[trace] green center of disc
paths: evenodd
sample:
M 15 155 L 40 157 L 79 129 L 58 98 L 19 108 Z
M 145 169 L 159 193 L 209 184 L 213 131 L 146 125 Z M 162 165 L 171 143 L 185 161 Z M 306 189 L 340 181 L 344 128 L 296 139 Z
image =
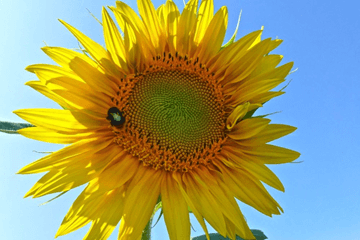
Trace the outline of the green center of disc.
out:
M 207 82 L 197 75 L 177 70 L 167 70 L 169 71 L 149 73 L 138 79 L 129 98 L 127 111 L 128 121 L 141 135 L 147 136 L 151 142 L 157 144 L 164 149 L 168 149 L 177 154 L 185 156 L 190 153 L 203 148 L 222 137 L 222 131 L 221 127 L 223 121 L 219 103 L 216 101 L 216 97 L 214 91 Z

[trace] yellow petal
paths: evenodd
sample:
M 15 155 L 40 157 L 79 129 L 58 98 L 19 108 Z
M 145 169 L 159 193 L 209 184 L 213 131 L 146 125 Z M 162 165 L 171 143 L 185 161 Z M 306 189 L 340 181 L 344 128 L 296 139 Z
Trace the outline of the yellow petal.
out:
M 138 0 L 137 3 L 138 3 L 139 13 L 142 19 L 151 39 L 152 43 L 158 54 L 161 54 L 164 50 L 163 48 L 165 44 L 164 43 L 164 35 L 162 26 L 160 24 L 159 18 L 151 1 L 149 0 Z
M 108 109 L 113 105 L 110 101 L 109 97 L 102 93 L 95 94 L 88 86 L 82 82 L 77 81 L 73 79 L 69 79 L 64 77 L 60 77 L 48 80 L 45 84 L 39 81 L 30 81 L 25 84 L 29 86 L 43 94 L 58 103 L 62 107 L 69 110 L 77 110 L 81 109 L 88 114 L 101 118 L 106 118 Z
M 104 7 L 103 8 L 102 14 L 103 16 L 103 26 L 105 42 L 107 50 L 110 52 L 113 61 L 119 66 L 126 72 L 128 72 L 128 67 L 126 61 L 126 54 L 123 40 L 115 24 L 110 16 Z
M 261 107 L 261 104 L 251 104 L 248 102 L 244 103 L 244 104 L 236 106 L 227 119 L 226 124 L 228 130 L 230 130 L 234 127 L 238 120 L 242 119 L 246 114 L 247 112 L 259 107 Z
M 33 64 L 35 65 L 30 65 L 26 67 L 26 70 L 36 74 L 39 78 L 39 80 L 43 82 L 44 83 L 50 79 L 60 77 L 64 77 L 64 76 L 80 81 L 84 81 L 74 73 L 68 69 L 66 68 L 52 65 L 44 64 Z
M 225 185 L 226 184 L 220 185 L 221 179 L 215 173 L 211 174 L 207 168 L 203 167 L 201 169 L 195 170 L 197 174 L 193 174 L 194 178 L 198 180 L 197 181 L 202 183 L 203 187 L 207 188 L 211 193 L 220 208 L 222 212 L 224 217 L 228 218 L 229 220 L 233 222 L 238 229 L 242 229 L 242 237 L 249 235 L 251 232 L 247 225 L 238 205 L 235 200 L 233 196 Z
M 177 182 L 182 195 L 195 216 L 202 227 L 202 228 L 205 233 L 207 240 L 210 240 L 210 238 L 206 225 L 204 221 L 203 216 L 197 209 L 194 202 L 197 199 L 194 199 L 190 198 L 190 197 L 185 189 L 185 185 L 182 179 L 182 177 L 181 173 L 174 172 L 173 175 L 173 177 L 176 181 Z
M 193 43 L 194 40 L 190 38 L 191 34 L 195 34 L 194 33 L 196 29 L 197 10 L 198 6 L 198 0 L 190 0 L 186 5 L 180 17 L 177 30 L 176 49 L 181 55 L 185 55 L 189 53 L 190 47 Z
M 81 112 L 75 111 L 66 110 L 50 109 L 22 109 L 14 111 L 15 114 L 27 121 L 36 126 L 47 128 L 54 131 L 61 131 L 71 133 L 75 133 L 88 131 L 92 129 L 101 128 L 99 127 L 104 126 L 108 122 L 105 120 L 95 119 Z
M 236 239 L 236 235 L 241 236 L 242 236 L 241 234 L 236 232 L 236 230 L 235 226 L 232 221 L 231 221 L 225 216 L 224 215 L 225 224 L 226 222 L 227 238 L 230 239 Z M 249 239 L 251 239 L 250 237 Z
M 43 84 L 45 85 L 47 84 L 49 80 L 56 78 L 64 78 L 71 79 L 71 81 L 77 82 L 81 82 L 79 83 L 82 84 L 85 82 L 83 80 L 76 75 L 74 74 L 71 76 L 76 76 L 75 79 L 67 76 L 67 75 L 69 75 L 64 72 L 65 74 L 56 73 L 48 71 L 48 70 L 39 69 L 34 71 L 36 75 Z M 79 79 L 81 80 L 78 80 Z
M 222 7 L 215 15 L 213 19 L 212 19 L 208 28 L 202 40 L 199 45 L 198 50 L 199 50 L 198 55 L 201 60 L 202 58 L 202 61 L 206 62 L 217 53 L 220 49 L 222 45 L 224 39 L 227 26 L 228 14 L 227 9 L 226 7 Z
M 87 188 L 88 193 L 95 193 L 93 192 L 102 193 L 108 191 L 121 186 L 134 176 L 140 166 L 139 160 L 134 157 L 121 149 L 118 149 L 118 155 L 114 157 L 113 161 L 108 165 L 104 169 L 100 174 L 96 181 Z
M 53 170 L 43 176 L 38 182 L 38 183 L 34 185 L 32 189 L 31 189 L 25 194 L 24 198 L 31 196 L 34 198 L 40 197 L 49 194 L 59 192 L 64 192 L 86 183 L 87 182 L 85 179 L 77 178 L 80 177 L 87 175 L 85 174 L 79 174 L 75 176 L 74 177 L 74 178 L 69 177 L 65 177 L 65 173 L 55 170 Z
M 166 27 L 166 22 L 165 24 L 166 19 L 164 11 L 165 5 L 166 4 L 162 4 L 156 9 L 156 13 L 159 19 L 160 25 L 164 27 L 165 25 Z
M 234 43 L 220 51 L 209 63 L 209 67 L 211 71 L 217 72 L 217 74 L 221 73 L 227 69 L 228 67 L 232 62 L 235 57 L 240 58 L 244 55 L 245 55 L 247 51 L 250 47 L 253 42 L 262 34 L 262 30 L 258 30 L 258 31 L 253 32 L 245 36 Z
M 115 83 L 103 74 L 96 69 L 92 67 L 86 62 L 79 58 L 74 58 L 69 64 L 70 68 L 80 77 L 95 91 L 100 91 L 112 97 L 114 96 L 118 87 Z
M 99 44 L 94 41 L 90 38 L 85 35 L 75 28 L 65 22 L 61 20 L 59 20 L 78 40 L 84 47 L 91 56 L 108 72 L 112 74 L 111 75 L 115 76 L 119 76 L 120 75 L 120 71 L 112 61 L 107 51 Z
M 129 6 L 122 2 L 116 1 L 117 7 L 109 7 L 113 12 L 120 27 L 124 33 L 124 41 L 125 51 L 127 54 L 128 63 L 130 72 L 133 73 L 134 69 L 140 69 L 142 66 L 142 62 L 149 58 L 148 54 L 149 55 L 155 56 L 155 50 L 151 42 L 150 38 L 146 29 L 143 23 L 139 17 Z
M 225 183 L 221 178 L 218 178 L 217 181 L 219 185 L 220 188 L 222 188 L 227 198 L 231 200 L 231 202 L 234 206 L 235 210 L 232 210 L 238 215 L 236 219 L 231 219 L 225 216 L 224 217 L 227 227 L 228 236 L 234 236 L 235 234 L 245 239 L 254 239 L 254 237 L 241 211 L 234 198 L 234 195 Z M 234 240 L 237 237 L 233 237 Z M 231 228 L 230 230 L 231 226 L 233 226 L 232 229 Z
M 257 102 L 262 104 L 270 100 L 275 97 L 279 96 L 285 93 L 286 92 L 278 91 L 270 91 L 268 92 L 267 92 L 259 94 L 258 95 L 253 97 L 252 100 L 253 102 Z
M 264 165 L 255 163 L 254 161 L 242 161 L 242 166 L 261 181 L 274 188 L 280 191 L 285 191 L 285 190 L 283 185 L 279 179 L 269 168 Z
M 124 33 L 125 46 L 126 52 L 129 52 L 128 58 L 131 64 L 135 67 L 139 68 L 141 67 L 141 63 L 149 58 L 156 55 L 155 51 L 154 46 L 151 41 L 151 37 L 145 26 L 143 21 L 139 17 L 133 9 L 121 1 L 116 1 L 116 8 L 109 7 L 114 13 L 120 27 Z
M 141 33 L 148 34 L 145 27 L 143 22 L 133 9 L 123 2 L 121 1 L 116 1 L 116 8 L 114 8 L 110 7 L 110 8 L 114 13 L 120 27 L 124 32 L 125 26 L 125 19 L 126 21 L 127 22 L 132 22 L 135 30 Z M 126 18 L 120 17 L 122 16 L 126 16 L 128 18 Z
M 68 109 L 70 108 L 69 104 L 61 97 L 50 90 L 42 83 L 39 81 L 30 81 L 24 84 L 27 85 L 39 92 L 50 99 L 56 102 L 62 107 Z
M 228 130 L 231 130 L 235 125 L 238 119 L 240 119 L 245 116 L 248 111 L 248 110 L 250 103 L 246 102 L 245 104 L 240 105 L 235 108 L 229 116 L 227 120 L 227 125 L 226 125 Z
M 278 164 L 291 162 L 298 158 L 301 155 L 297 152 L 289 149 L 276 146 L 268 144 L 263 144 L 265 145 L 255 146 L 243 146 L 239 145 L 244 153 L 246 153 L 249 158 L 257 159 L 261 161 L 265 164 Z
M 282 210 L 278 203 L 274 200 L 261 183 L 261 182 L 244 170 L 240 169 L 229 168 L 220 163 L 215 163 L 221 170 L 223 174 L 224 181 L 232 193 L 241 201 L 253 207 L 264 214 L 270 216 L 273 214 L 280 214 L 279 210 L 283 211 Z
M 216 200 L 213 195 L 209 191 L 209 189 L 202 185 L 199 180 L 194 178 L 191 174 L 185 174 L 183 177 L 186 187 L 186 191 L 190 199 L 191 199 L 197 210 L 214 228 L 218 232 L 222 235 L 226 237 L 226 227 L 225 223 L 221 209 L 224 206 L 219 206 Z
M 290 62 L 271 70 L 258 75 L 251 80 L 255 80 L 268 79 L 280 78 L 284 79 L 289 73 L 291 69 L 293 66 L 293 62 Z
M 69 233 L 79 229 L 87 224 L 92 220 L 97 218 L 98 210 L 101 210 L 102 205 L 101 203 L 105 200 L 106 194 L 104 194 L 104 197 L 99 197 L 95 198 L 89 197 L 85 194 L 85 189 L 77 198 L 74 202 L 66 215 L 63 220 L 57 232 L 55 237 L 61 236 Z
M 236 145 L 235 146 L 229 147 L 227 146 L 222 149 L 223 153 L 227 155 L 236 165 L 237 166 L 243 169 L 244 169 L 256 177 L 263 182 L 276 189 L 282 191 L 284 191 L 284 187 L 281 182 L 275 174 L 269 169 L 264 165 L 264 163 L 256 159 L 250 159 L 246 154 L 242 153 L 242 151 L 238 149 Z
M 125 199 L 125 204 L 123 214 L 121 221 L 119 233 L 119 239 L 126 240 L 136 239 L 140 236 L 142 232 L 149 220 L 153 212 L 156 203 L 160 193 L 160 186 L 162 179 L 162 175 L 161 171 L 157 171 L 147 167 L 141 167 L 138 172 L 129 185 Z
M 284 81 L 284 79 L 282 78 L 277 78 L 273 79 L 268 79 L 256 81 L 247 82 L 240 86 L 235 92 L 232 97 L 225 102 L 231 106 L 235 106 L 244 102 L 254 102 L 253 98 L 255 98 L 259 95 L 264 93 L 274 88 Z
M 296 127 L 280 124 L 270 124 L 264 128 L 259 134 L 250 138 L 239 142 L 240 144 L 245 145 L 257 145 L 269 142 L 282 137 L 289 134 L 293 132 L 297 129 Z
M 190 222 L 187 203 L 183 197 L 177 183 L 170 174 L 165 174 L 161 186 L 161 192 L 162 208 L 164 215 L 165 222 L 167 227 L 170 239 L 179 240 L 186 239 L 190 239 Z
M 58 47 L 43 47 L 42 50 L 51 58 L 57 63 L 64 68 L 68 70 L 71 70 L 69 66 L 70 62 L 75 58 L 79 58 L 86 62 L 90 65 L 95 68 L 98 68 L 98 64 L 91 59 L 87 56 L 78 52 L 73 51 L 69 49 Z
M 56 170 L 52 171 L 51 171 L 46 174 L 41 178 L 40 178 L 38 182 L 35 183 L 32 187 L 24 196 L 24 198 L 26 198 L 30 196 L 32 196 L 36 193 L 38 189 L 42 187 L 44 183 L 45 182 L 53 178 L 54 176 L 57 177 L 58 171 L 54 171 Z
M 30 127 L 28 128 L 24 128 L 17 131 L 20 134 L 24 136 L 32 139 L 41 141 L 46 142 L 60 144 L 68 144 L 73 143 L 82 139 L 89 137 L 95 133 L 91 132 L 87 132 L 72 134 L 71 135 L 57 132 L 56 131 L 52 131 L 48 129 L 40 127 Z
M 168 0 L 165 5 L 164 10 L 165 23 L 166 25 L 165 31 L 168 35 L 168 39 L 169 47 L 171 52 L 175 52 L 176 50 L 177 32 L 178 24 L 180 16 L 180 13 L 176 5 L 172 0 Z
M 141 38 L 138 38 L 138 33 L 134 31 L 132 26 L 126 22 L 125 25 L 124 35 L 125 47 L 127 51 L 128 53 L 129 51 L 129 61 L 132 65 L 131 64 L 132 68 L 138 68 L 142 65 L 142 61 L 146 58 L 144 53 L 143 52 L 141 47 L 142 45 Z M 148 49 L 155 49 L 152 47 Z M 133 73 L 133 72 L 134 71 L 130 72 Z
M 279 46 L 283 41 L 284 40 L 279 39 L 276 39 L 272 40 L 268 48 L 268 52 L 272 51 L 273 50 Z
M 87 195 L 86 188 L 75 201 L 69 210 L 56 234 L 56 237 L 64 235 L 76 230 L 84 226 L 91 221 L 94 221 L 92 227 L 88 233 L 90 236 L 97 232 L 100 223 L 104 227 L 100 229 L 100 236 L 105 236 L 109 234 L 117 223 L 117 218 L 122 215 L 123 199 L 125 191 L 125 187 L 122 187 L 105 193 L 99 197 L 95 197 L 92 195 Z
M 67 104 L 75 108 L 94 111 L 98 113 L 103 117 L 106 118 L 108 109 L 113 105 L 110 98 L 106 94 L 97 92 L 92 90 L 87 84 L 81 82 L 73 81 L 67 78 L 63 78 L 59 77 L 61 78 L 50 79 L 46 85 L 46 87 L 66 101 Z
M 43 186 L 43 183 L 49 180 L 55 176 L 59 172 L 57 171 L 50 171 L 41 178 L 35 183 L 32 187 L 24 196 L 24 198 L 26 198 L 35 194 L 37 190 Z
M 99 138 L 89 138 L 81 140 L 73 144 L 63 148 L 44 157 L 24 167 L 18 171 L 18 174 L 29 174 L 38 173 L 46 171 L 50 171 L 52 169 L 59 169 L 67 165 L 85 158 L 89 158 L 96 152 L 106 147 L 110 144 L 110 138 L 107 139 L 103 137 Z
M 140 69 L 144 63 L 156 55 L 155 49 L 150 36 L 149 32 L 146 28 L 144 23 L 132 8 L 120 1 L 116 1 L 116 9 L 110 7 L 113 11 L 120 27 L 124 31 L 125 48 L 128 53 L 128 58 L 133 67 Z
M 263 57 L 268 52 L 268 48 L 271 41 L 270 39 L 265 39 L 247 51 L 247 53 L 242 56 L 235 56 L 232 62 L 226 70 L 224 79 L 224 83 L 234 83 L 239 82 L 248 76 L 256 68 Z
M 249 49 L 255 46 L 256 45 L 261 42 L 261 35 L 258 35 L 256 39 L 254 41 L 249 48 Z M 262 32 L 264 30 L 264 26 L 262 26 L 261 28 Z
M 259 64 L 254 71 L 250 74 L 248 78 L 250 79 L 256 76 L 269 71 L 273 70 L 279 64 L 283 57 L 282 55 L 278 55 L 270 54 L 271 55 L 264 56 Z
M 202 0 L 199 8 L 198 15 L 197 25 L 196 32 L 194 39 L 195 43 L 200 43 L 204 36 L 214 15 L 214 5 L 213 0 Z
M 230 133 L 228 133 L 228 136 L 233 139 L 237 140 L 246 139 L 251 137 L 257 134 L 261 131 L 267 126 L 270 121 L 269 119 L 261 118 L 250 118 L 241 121 L 234 126 Z
M 121 187 L 123 188 L 118 188 L 110 192 L 106 196 L 102 204 L 101 209 L 98 213 L 97 218 L 93 221 L 90 229 L 84 239 L 85 240 L 103 239 L 107 239 L 111 234 L 119 222 L 121 218 L 123 213 L 124 203 L 124 198 L 125 188 Z
M 67 166 L 59 170 L 52 170 L 48 173 L 42 178 L 37 182 L 42 184 L 37 186 L 36 192 L 33 195 L 33 197 L 40 197 L 49 194 L 57 192 L 64 192 L 86 183 L 90 181 L 96 177 L 107 164 L 109 162 L 110 162 L 117 153 L 117 146 L 113 147 L 107 148 L 97 152 L 90 157 L 83 158 L 79 157 L 77 161 L 73 161 L 71 165 L 67 165 Z M 49 178 L 46 176 L 48 175 L 52 176 Z
M 67 103 L 72 106 L 72 108 L 80 109 L 81 110 L 91 115 L 98 117 L 100 117 L 105 119 L 107 116 L 107 110 L 110 108 L 112 104 L 108 104 L 106 105 L 100 100 L 96 102 L 97 97 L 92 97 L 89 95 L 87 95 L 82 92 L 78 92 L 78 95 L 76 92 L 68 90 L 63 89 L 65 90 L 58 89 L 60 90 L 53 90 L 53 92 L 60 96 L 64 99 L 66 99 Z

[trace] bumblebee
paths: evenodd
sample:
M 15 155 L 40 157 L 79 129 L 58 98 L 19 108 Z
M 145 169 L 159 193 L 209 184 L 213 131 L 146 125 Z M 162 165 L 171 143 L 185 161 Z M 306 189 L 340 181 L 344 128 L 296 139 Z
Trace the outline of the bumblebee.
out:
M 108 115 L 106 119 L 110 121 L 112 126 L 118 126 L 124 123 L 125 121 L 125 119 L 122 112 L 116 107 L 111 107 L 108 111 Z

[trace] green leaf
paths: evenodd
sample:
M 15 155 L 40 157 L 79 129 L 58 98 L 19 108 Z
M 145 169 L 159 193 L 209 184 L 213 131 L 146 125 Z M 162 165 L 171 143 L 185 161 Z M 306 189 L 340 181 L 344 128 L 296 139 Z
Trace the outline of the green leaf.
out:
M 220 51 L 225 48 L 229 46 L 230 45 L 235 42 L 236 37 L 238 30 L 241 18 L 242 11 L 240 11 L 240 12 L 236 28 L 233 35 L 229 41 L 221 47 Z
M 152 228 L 156 226 L 156 225 L 159 221 L 163 214 L 162 205 L 162 204 L 161 200 L 160 200 L 155 207 L 153 213 L 152 218 L 153 218 L 156 212 L 160 209 L 161 209 L 161 211 L 157 220 L 153 226 L 152 227 Z
M 68 192 L 69 191 L 64 191 L 66 192 L 63 192 L 59 194 L 53 198 L 49 200 L 48 201 L 41 204 L 39 205 L 41 206 L 46 204 L 58 198 Z
M 251 230 L 251 231 L 255 237 L 256 239 L 257 240 L 261 240 L 268 239 L 264 233 L 260 230 L 254 229 Z
M 244 119 L 250 118 L 253 117 L 254 113 L 260 108 L 255 108 L 257 109 L 253 109 L 253 110 L 248 112 L 243 118 Z M 289 82 L 282 88 L 277 92 L 283 92 L 283 90 L 287 88 L 291 82 L 293 80 L 289 80 Z M 260 118 L 266 117 L 273 114 L 281 112 L 282 111 L 277 111 L 279 112 L 276 112 L 264 115 L 254 116 L 257 117 L 262 117 Z M 295 69 L 295 70 L 290 73 L 297 71 L 296 70 L 298 69 Z M 265 103 L 262 103 L 263 106 L 266 102 L 263 102 Z
M 99 19 L 94 16 L 90 10 L 86 8 L 90 15 L 102 26 L 103 26 L 103 25 Z
M 252 229 L 251 231 L 257 240 L 263 240 L 267 239 L 266 235 L 260 230 Z M 219 234 L 217 233 L 213 233 L 209 234 L 211 240 L 230 240 L 229 238 L 225 238 Z M 206 240 L 206 235 L 202 235 L 191 239 L 192 240 Z M 236 240 L 244 240 L 244 239 L 238 236 L 237 235 Z
M 246 113 L 246 115 L 241 119 L 244 119 L 251 118 L 255 112 L 255 111 L 259 109 L 257 108 L 255 109 L 254 109 Z
M 271 115 L 276 114 L 281 112 L 282 111 L 279 111 L 275 112 L 263 115 L 254 116 L 253 118 L 264 118 Z
M 188 209 L 189 213 L 192 213 L 192 211 L 188 205 Z
M 31 127 L 33 127 L 33 125 L 24 123 L 18 123 L 6 122 L 0 121 L 0 132 L 2 132 L 10 134 L 18 134 L 17 130 L 24 128 Z

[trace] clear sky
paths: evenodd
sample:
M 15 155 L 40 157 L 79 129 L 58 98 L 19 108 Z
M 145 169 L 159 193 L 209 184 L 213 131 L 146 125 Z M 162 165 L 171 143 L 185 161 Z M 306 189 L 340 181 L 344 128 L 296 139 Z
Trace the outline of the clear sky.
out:
M 358 1 L 331 1 L 235 0 L 214 0 L 217 9 L 222 5 L 227 5 L 229 10 L 229 23 L 226 41 L 230 38 L 235 28 L 239 12 L 243 10 L 238 38 L 264 26 L 264 37 L 280 38 L 285 41 L 273 52 L 284 55 L 283 63 L 294 61 L 298 70 L 287 78 L 293 80 L 286 90 L 287 93 L 267 103 L 259 113 L 283 112 L 271 116 L 272 122 L 291 125 L 298 127 L 296 132 L 274 143 L 303 153 L 298 160 L 303 163 L 274 166 L 270 167 L 281 179 L 286 189 L 284 193 L 269 189 L 284 209 L 284 214 L 270 218 L 243 204 L 240 205 L 250 227 L 263 230 L 270 240 L 360 239 L 360 186 L 359 108 L 360 96 L 359 72 L 360 58 L 360 22 L 358 12 L 360 5 Z M 73 25 L 98 42 L 103 43 L 102 28 L 88 12 L 86 8 L 101 20 L 101 6 L 114 5 L 114 0 L 64 0 L 60 1 L 48 0 L 17 1 L 0 0 L 0 121 L 24 122 L 11 111 L 24 108 L 59 108 L 55 103 L 23 84 L 37 78 L 23 69 L 28 65 L 38 63 L 54 63 L 39 49 L 45 45 L 78 48 L 78 42 L 56 19 L 62 19 Z M 27 139 L 19 135 L 0 134 L 0 238 L 8 240 L 48 240 L 53 238 L 65 214 L 83 187 L 78 188 L 45 205 L 39 206 L 53 197 L 47 196 L 37 199 L 23 199 L 23 195 L 42 175 L 15 175 L 21 167 L 43 156 L 35 151 L 54 151 L 64 146 L 49 144 Z M 162 218 L 153 231 L 153 240 L 168 240 L 164 222 Z M 58 239 L 64 240 L 81 239 L 89 228 L 85 228 Z M 193 217 L 192 223 L 196 232 L 192 231 L 193 237 L 204 233 Z M 135 1 L 125 0 L 131 7 L 136 8 Z M 158 6 L 166 0 L 154 0 L 154 6 Z M 174 0 L 182 10 L 183 0 Z M 110 239 L 116 239 L 116 230 Z

